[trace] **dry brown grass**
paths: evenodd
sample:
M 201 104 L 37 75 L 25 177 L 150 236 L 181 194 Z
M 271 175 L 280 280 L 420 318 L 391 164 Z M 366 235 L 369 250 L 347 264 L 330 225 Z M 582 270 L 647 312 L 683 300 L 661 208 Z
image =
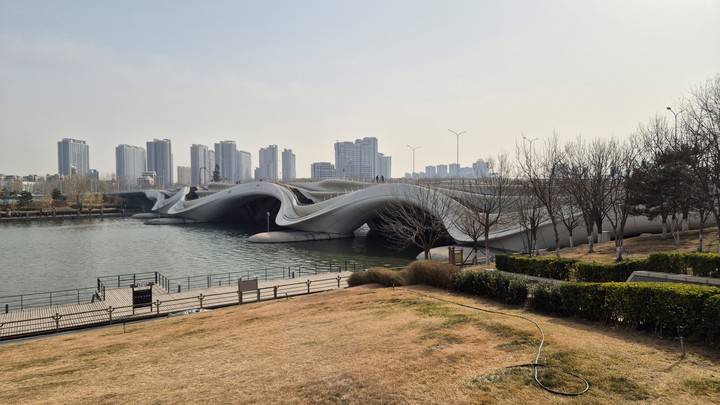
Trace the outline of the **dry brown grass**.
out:
M 711 403 L 720 401 L 720 354 L 690 345 L 688 358 L 680 360 L 678 343 L 671 339 L 661 341 L 653 336 L 526 313 L 542 325 L 547 335 L 547 346 L 540 361 L 565 367 L 587 377 L 593 388 L 581 398 L 567 398 L 550 395 L 533 385 L 529 368 L 505 368 L 534 360 L 539 335 L 533 325 L 523 320 L 475 311 L 436 300 L 434 296 L 491 309 L 522 313 L 518 310 L 503 308 L 494 303 L 422 287 L 384 288 L 360 287 L 315 295 L 127 325 L 125 334 L 122 325 L 0 346 L 0 403 L 265 403 L 378 404 L 518 403 L 535 404 L 558 403 L 605 403 L 639 401 L 662 403 Z M 577 384 L 548 369 L 543 376 L 563 389 L 577 389 Z
M 625 239 L 623 253 L 624 259 L 628 260 L 644 258 L 654 252 L 696 252 L 699 240 L 699 232 L 695 230 L 681 232 L 680 245 L 676 246 L 671 235 L 667 234 L 667 239 L 663 240 L 660 234 L 644 234 L 640 236 Z M 611 263 L 615 258 L 615 248 L 614 241 L 595 244 L 595 253 L 587 254 L 588 245 L 582 245 L 578 247 L 561 249 L 561 257 L 574 258 L 585 261 L 591 261 Z M 703 252 L 718 253 L 718 235 L 717 228 L 713 227 L 706 230 L 704 239 Z M 542 253 L 546 255 L 554 255 L 554 251 Z

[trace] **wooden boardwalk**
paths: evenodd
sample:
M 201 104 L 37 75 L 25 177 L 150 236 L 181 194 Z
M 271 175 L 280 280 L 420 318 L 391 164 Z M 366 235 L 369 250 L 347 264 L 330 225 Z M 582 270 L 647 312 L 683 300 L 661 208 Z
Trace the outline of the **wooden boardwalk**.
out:
M 180 311 L 203 308 L 214 308 L 273 299 L 347 287 L 347 280 L 352 272 L 342 272 L 303 276 L 301 278 L 258 281 L 258 290 L 243 292 L 241 297 L 236 284 L 174 293 L 168 292 L 157 285 L 152 285 L 152 302 L 149 306 L 132 308 L 132 288 L 107 289 L 105 293 L 105 300 L 91 303 L 29 309 L 24 311 L 12 311 L 6 314 L 0 314 L 0 340 L 32 335 L 62 331 L 131 320 L 163 316 Z

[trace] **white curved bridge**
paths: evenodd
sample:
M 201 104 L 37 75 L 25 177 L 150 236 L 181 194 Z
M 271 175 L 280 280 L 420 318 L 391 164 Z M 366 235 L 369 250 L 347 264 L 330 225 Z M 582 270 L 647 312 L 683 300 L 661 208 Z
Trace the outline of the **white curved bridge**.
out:
M 373 221 L 388 204 L 399 201 L 425 210 L 442 219 L 450 236 L 459 244 L 471 243 L 472 239 L 460 231 L 450 214 L 467 209 L 443 191 L 433 191 L 425 187 L 406 183 L 368 183 L 340 180 L 326 180 L 318 183 L 286 183 L 256 182 L 238 185 L 201 196 L 189 198 L 190 188 L 186 186 L 170 197 L 157 190 L 146 190 L 147 197 L 156 201 L 152 211 L 166 217 L 177 218 L 181 221 L 198 222 L 209 222 L 218 221 L 246 207 L 262 202 L 274 205 L 272 212 L 277 212 L 273 223 L 291 230 L 332 235 L 339 237 L 352 235 L 353 231 L 367 223 L 372 226 Z M 490 247 L 504 250 L 521 251 L 526 249 L 523 230 L 519 223 L 490 233 Z M 661 228 L 661 224 L 642 217 L 630 217 L 626 229 L 626 234 L 638 234 L 642 232 L 658 232 Z M 538 231 L 537 249 L 542 249 L 555 246 L 551 223 L 545 222 Z M 573 238 L 574 243 L 587 243 L 582 223 L 575 231 Z M 561 226 L 561 245 L 568 246 L 570 239 L 567 231 Z M 451 205 L 451 209 L 439 213 L 435 207 L 442 207 Z M 442 203 L 427 203 L 430 198 L 439 198 Z M 262 217 L 256 216 L 255 220 L 264 220 L 266 209 L 261 209 Z

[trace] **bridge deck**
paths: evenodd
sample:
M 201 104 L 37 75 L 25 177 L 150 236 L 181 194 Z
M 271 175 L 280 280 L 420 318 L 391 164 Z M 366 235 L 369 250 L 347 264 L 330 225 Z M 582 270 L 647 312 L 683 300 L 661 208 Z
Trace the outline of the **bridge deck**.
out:
M 35 308 L 23 311 L 12 311 L 6 314 L 0 314 L 0 340 L 20 336 L 45 333 L 89 326 L 162 315 L 184 310 L 200 308 L 210 308 L 236 304 L 240 301 L 237 285 L 230 285 L 172 293 L 167 292 L 155 284 L 152 288 L 152 304 L 148 307 L 132 308 L 132 288 L 106 289 L 105 300 L 92 303 L 67 305 L 42 308 Z M 347 287 L 347 279 L 352 272 L 342 272 L 303 276 L 302 278 L 258 281 L 259 290 L 243 292 L 242 303 L 254 302 L 274 298 Z

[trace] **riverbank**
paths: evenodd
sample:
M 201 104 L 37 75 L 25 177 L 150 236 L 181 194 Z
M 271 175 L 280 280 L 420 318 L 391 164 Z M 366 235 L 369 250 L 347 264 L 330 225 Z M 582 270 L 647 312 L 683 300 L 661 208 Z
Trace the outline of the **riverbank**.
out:
M 120 212 L 99 212 L 82 213 L 80 214 L 76 212 L 59 212 L 54 214 L 50 213 L 33 213 L 32 215 L 28 213 L 24 215 L 0 216 L 0 223 L 5 222 L 39 221 L 66 220 L 64 219 L 72 220 L 92 218 L 113 218 L 130 217 L 138 212 L 124 210 Z
M 632 401 L 702 404 L 720 402 L 720 354 L 702 347 L 686 343 L 687 357 L 681 360 L 679 344 L 673 339 L 663 340 L 647 334 L 529 313 L 480 299 L 461 296 L 429 288 L 415 286 L 399 288 L 360 287 L 259 304 L 254 304 L 141 323 L 50 337 L 42 340 L 0 346 L 1 403 L 67 403 L 90 404 L 118 402 L 181 403 L 203 402 L 272 403 L 284 404 L 311 403 L 377 404 L 384 403 L 464 403 L 533 404 L 566 403 L 573 400 L 544 392 L 532 381 L 532 368 L 514 367 L 534 360 L 540 336 L 533 324 L 521 319 L 482 312 L 435 299 L 439 298 L 484 309 L 528 316 L 541 325 L 547 340 L 539 362 L 560 368 L 540 368 L 539 378 L 559 390 L 575 391 L 579 382 L 559 369 L 575 372 L 590 380 L 590 391 L 576 400 L 585 403 L 622 403 Z

